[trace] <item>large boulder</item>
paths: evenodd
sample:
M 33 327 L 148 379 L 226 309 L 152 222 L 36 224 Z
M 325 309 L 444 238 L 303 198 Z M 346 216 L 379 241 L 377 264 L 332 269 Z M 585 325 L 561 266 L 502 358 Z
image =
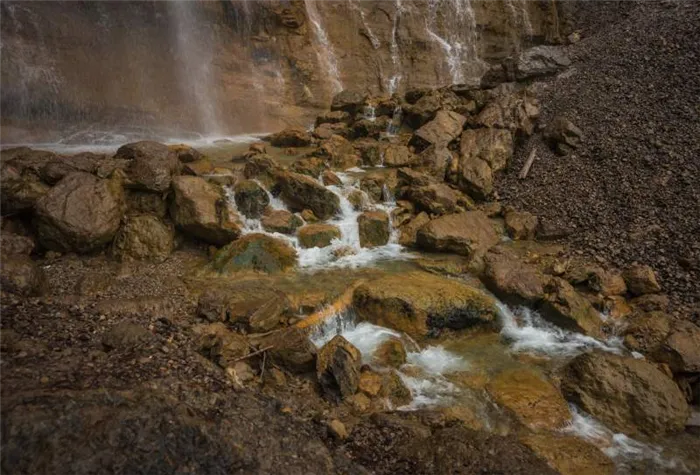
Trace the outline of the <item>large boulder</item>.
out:
M 538 217 L 528 212 L 510 211 L 506 213 L 504 220 L 506 230 L 512 239 L 517 240 L 521 240 L 534 239 L 538 223 Z
M 18 234 L 3 230 L 0 234 L 0 252 L 2 256 L 19 255 L 30 255 L 34 250 L 36 246 L 35 240 L 32 237 Z
M 515 254 L 498 246 L 484 255 L 484 281 L 488 288 L 501 298 L 509 302 L 517 304 L 533 304 L 544 298 L 546 278 L 536 267 L 524 262 Z
M 602 321 L 599 312 L 595 310 L 589 301 L 575 290 L 569 283 L 560 278 L 552 278 L 547 284 L 545 290 L 545 298 L 541 301 L 539 309 L 543 317 L 555 324 L 563 328 L 596 337 L 602 337 Z
M 657 436 L 682 430 L 690 413 L 683 394 L 673 380 L 668 377 L 654 365 L 644 360 L 604 353 L 595 352 L 579 355 L 566 366 L 562 377 L 561 388 L 566 398 L 601 421 L 613 430 L 633 436 L 640 434 Z
M 562 475 L 615 475 L 615 464 L 604 452 L 594 445 L 576 436 L 541 432 L 526 435 L 520 440 L 538 455 L 547 461 L 549 465 Z
M 658 351 L 671 331 L 670 321 L 666 314 L 662 312 L 648 312 L 646 313 L 636 313 L 625 319 L 622 335 L 626 346 L 631 350 L 647 354 L 653 354 Z
M 409 187 L 403 194 L 403 198 L 414 203 L 417 210 L 427 212 L 433 215 L 443 215 L 471 210 L 475 207 L 473 201 L 462 193 L 443 183 L 434 183 L 426 185 Z
M 2 215 L 5 216 L 23 212 L 33 210 L 38 200 L 44 196 L 50 189 L 47 185 L 40 181 L 36 174 L 30 173 L 23 174 L 18 168 L 10 164 L 3 163 L 0 172 L 0 200 L 2 203 Z
M 539 104 L 535 97 L 526 90 L 520 91 L 515 91 L 503 85 L 487 93 L 492 98 L 472 121 L 473 126 L 508 130 L 512 133 L 521 132 L 530 136 L 535 130 L 535 125 L 540 113 Z
M 70 156 L 60 157 L 58 156 L 50 160 L 44 165 L 40 171 L 40 175 L 42 180 L 50 185 L 54 185 L 67 175 L 77 171 L 89 173 L 95 173 L 101 160 L 105 159 L 105 156 L 88 152 L 86 152 Z
M 368 211 L 361 214 L 357 219 L 359 231 L 360 247 L 370 247 L 383 246 L 389 242 L 390 234 L 390 224 L 389 217 L 385 211 Z
M 340 111 L 346 112 L 352 116 L 354 116 L 361 111 L 365 104 L 367 97 L 360 93 L 348 90 L 344 90 L 333 97 L 330 110 L 333 112 Z
M 333 135 L 328 139 L 323 141 L 318 149 L 315 153 L 315 155 L 324 159 L 334 168 L 339 169 L 345 169 L 355 167 L 360 163 L 361 159 L 356 153 L 352 144 L 344 138 L 338 135 Z M 320 176 L 320 170 L 315 176 Z
M 12 293 L 27 296 L 33 296 L 41 294 L 46 288 L 47 280 L 44 270 L 40 267 L 27 256 L 23 255 L 14 255 L 12 256 L 4 254 L 2 260 L 2 266 L 0 266 L 0 286 L 3 292 Z
M 306 129 L 299 127 L 291 127 L 274 134 L 269 137 L 270 142 L 273 146 L 280 147 L 305 147 L 310 145 L 313 140 L 310 133 Z
M 285 241 L 264 234 L 253 233 L 244 236 L 237 240 L 232 242 L 217 252 L 213 259 L 212 265 L 214 269 L 222 273 L 232 273 L 245 270 L 250 270 L 271 273 L 285 271 L 295 266 L 297 255 L 293 247 Z
M 696 325 L 687 321 L 682 321 L 677 323 L 663 343 L 654 354 L 655 360 L 667 363 L 674 373 L 700 373 L 700 328 Z
M 294 234 L 298 228 L 303 225 L 303 220 L 291 212 L 284 210 L 268 210 L 261 220 L 261 224 L 264 229 L 269 232 L 276 232 L 284 234 Z
M 174 247 L 174 230 L 172 224 L 164 222 L 156 216 L 147 215 L 129 217 L 116 235 L 112 249 L 114 254 L 121 259 L 151 260 L 160 262 L 165 260 L 171 253 Z
M 487 386 L 487 390 L 497 403 L 513 413 L 520 422 L 529 428 L 535 430 L 544 429 L 553 430 L 562 428 L 572 419 L 567 403 L 557 389 L 534 369 L 518 368 L 503 371 L 493 378 Z
M 244 280 L 233 281 L 225 280 L 225 285 L 217 285 L 206 287 L 198 299 L 197 315 L 210 322 L 226 322 L 237 327 L 245 325 L 255 332 L 254 327 L 268 323 L 279 323 L 280 317 L 288 308 L 288 302 L 284 294 L 264 281 L 255 279 Z M 280 304 L 279 313 L 274 316 L 276 304 Z M 270 321 L 278 317 L 276 322 Z M 266 307 L 272 303 L 272 307 Z
M 316 368 L 319 381 L 324 394 L 329 400 L 336 401 L 351 396 L 357 392 L 360 376 L 360 370 L 362 359 L 360 351 L 339 334 L 322 347 L 318 352 Z
M 390 144 L 384 150 L 384 157 L 383 164 L 388 167 L 404 167 L 413 165 L 417 163 L 417 157 L 406 145 Z
M 318 157 L 306 157 L 296 161 L 290 166 L 290 170 L 297 173 L 309 176 L 313 178 L 318 178 L 321 173 L 327 168 L 327 166 L 324 160 Z
M 661 291 L 661 287 L 658 283 L 656 276 L 653 270 L 650 266 L 642 265 L 633 265 L 624 271 L 622 275 L 625 282 L 630 293 L 637 296 L 656 293 Z
M 399 227 L 399 244 L 410 247 L 415 247 L 417 243 L 417 235 L 419 230 L 424 226 L 430 222 L 430 216 L 425 212 L 421 212 Z
M 339 228 L 335 226 L 327 224 L 310 224 L 302 227 L 298 230 L 297 234 L 301 247 L 306 248 L 310 248 L 317 247 L 321 248 L 329 246 L 334 239 L 338 239 L 342 236 Z
M 157 142 L 147 141 L 141 141 L 124 145 L 118 149 L 115 158 L 130 160 L 125 172 L 128 178 L 127 185 L 134 188 L 142 189 L 159 192 L 164 192 L 169 188 L 173 177 L 180 173 L 181 165 L 176 153 L 172 151 L 165 145 Z
M 315 125 L 317 127 L 322 124 L 332 124 L 341 123 L 348 124 L 352 121 L 352 117 L 349 113 L 342 110 L 338 110 L 334 111 L 328 112 L 323 113 L 316 118 Z
M 203 154 L 196 149 L 188 145 L 184 144 L 176 144 L 172 145 L 167 146 L 176 156 L 181 163 L 191 163 L 199 161 L 205 158 L 204 157 Z
M 541 45 L 529 49 L 522 52 L 518 58 L 516 66 L 516 79 L 520 81 L 536 77 L 554 74 L 570 66 L 571 62 L 561 47 Z
M 430 146 L 425 149 L 418 155 L 417 162 L 417 168 L 425 172 L 441 181 L 445 180 L 448 169 L 451 163 L 456 160 L 456 155 L 448 147 L 440 147 Z
M 297 328 L 291 327 L 265 335 L 260 339 L 259 346 L 263 348 L 270 348 L 267 355 L 271 356 L 273 362 L 294 373 L 305 373 L 313 371 L 316 367 L 316 362 L 317 350 L 304 331 Z
M 411 144 L 415 146 L 417 149 L 422 150 L 430 146 L 440 147 L 444 147 L 461 135 L 466 118 L 460 114 L 452 111 L 442 110 L 438 111 L 434 119 L 416 130 L 411 140 Z
M 460 329 L 475 326 L 492 326 L 496 320 L 495 302 L 484 293 L 462 282 L 424 272 L 415 271 L 404 274 L 391 275 L 360 285 L 353 293 L 353 305 L 359 317 L 364 320 L 405 332 L 414 337 L 423 337 L 433 329 L 447 328 Z
M 279 174 L 279 181 L 282 191 L 281 197 L 285 203 L 289 206 L 292 211 L 302 211 L 309 208 L 318 218 L 324 220 L 333 217 L 340 209 L 340 198 L 317 181 L 307 176 L 291 172 L 287 172 Z
M 469 257 L 482 255 L 490 248 L 497 244 L 500 239 L 488 217 L 482 211 L 470 211 L 440 217 L 429 222 L 417 232 L 417 243 L 421 248 L 431 251 L 446 252 L 464 255 Z
M 200 330 L 198 345 L 199 351 L 206 357 L 223 368 L 232 367 L 238 359 L 244 357 L 250 353 L 250 346 L 245 336 L 229 330 L 222 322 L 216 322 L 211 324 Z
M 249 218 L 259 218 L 270 203 L 270 199 L 266 190 L 254 180 L 242 180 L 237 183 L 234 188 L 234 197 L 238 210 L 244 215 Z
M 162 218 L 166 218 L 168 211 L 168 204 L 165 196 L 161 193 L 130 189 L 125 190 L 125 198 L 127 209 L 127 214 L 132 215 L 150 214 Z
M 116 180 L 102 180 L 93 175 L 81 172 L 77 172 L 67 176 L 38 201 L 36 207 L 36 220 L 37 232 L 40 243 L 48 249 L 64 252 L 89 252 L 100 248 L 111 242 L 119 227 L 124 210 L 124 194 L 120 182 Z
M 230 209 L 223 191 L 219 186 L 209 183 L 201 177 L 187 176 L 181 176 L 173 179 L 173 199 L 170 206 L 170 214 L 176 226 L 186 233 L 198 239 L 217 246 L 224 245 L 239 237 L 241 230 L 237 215 Z

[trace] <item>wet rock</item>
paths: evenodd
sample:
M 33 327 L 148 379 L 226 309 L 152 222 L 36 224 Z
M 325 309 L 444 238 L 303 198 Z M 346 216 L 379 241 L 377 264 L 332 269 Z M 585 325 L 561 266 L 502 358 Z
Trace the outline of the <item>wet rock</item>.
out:
M 287 147 L 304 147 L 309 146 L 312 142 L 312 138 L 310 134 L 306 129 L 298 127 L 289 127 L 277 133 L 273 134 L 269 137 L 270 142 L 273 146 L 282 148 Z
M 612 270 L 604 270 L 600 269 L 593 272 L 588 279 L 588 286 L 595 292 L 597 292 L 606 297 L 611 296 L 624 295 L 627 291 L 626 284 L 622 276 L 619 272 Z
M 360 242 L 361 247 L 370 247 L 383 246 L 389 242 L 390 234 L 390 226 L 389 217 L 386 212 L 380 211 L 368 211 L 363 213 L 357 218 Z
M 439 183 L 435 178 L 423 172 L 409 168 L 404 167 L 397 170 L 398 187 L 421 187 Z
M 57 157 L 47 162 L 40 170 L 40 177 L 47 184 L 54 185 L 66 176 L 72 173 L 80 171 L 88 173 L 95 173 L 100 162 L 105 156 L 96 154 L 88 152 L 75 155 L 63 157 Z
M 148 215 L 130 216 L 116 234 L 112 247 L 112 252 L 121 260 L 133 259 L 140 260 L 149 260 L 161 262 L 169 257 L 174 248 L 174 230 L 172 224 L 164 222 L 156 216 Z
M 37 201 L 47 193 L 50 188 L 40 181 L 36 175 L 32 174 L 23 175 L 17 168 L 11 165 L 3 163 L 0 173 L 0 195 L 2 203 L 2 215 L 7 216 L 34 209 Z
M 249 318 L 249 326 L 253 332 L 265 332 L 270 331 L 279 326 L 282 319 L 291 306 L 289 300 L 282 294 L 278 294 L 259 307 Z
M 109 328 L 104 334 L 102 338 L 102 344 L 106 350 L 126 350 L 131 349 L 140 344 L 147 342 L 153 336 L 147 329 L 140 325 L 128 322 L 121 322 Z
M 245 270 L 251 270 L 272 273 L 288 270 L 296 265 L 297 254 L 293 247 L 283 240 L 274 238 L 264 234 L 254 233 L 248 234 L 229 244 L 217 252 L 212 261 L 213 268 L 221 273 L 232 273 Z
M 562 428 L 570 421 L 571 417 L 567 403 L 559 392 L 554 386 L 535 370 L 524 368 L 506 370 L 495 376 L 486 387 L 489 393 L 499 405 L 512 412 L 521 423 L 531 429 L 544 429 L 553 430 Z
M 489 289 L 506 301 L 517 304 L 533 304 L 544 298 L 546 278 L 537 268 L 524 262 L 513 253 L 497 247 L 487 253 L 484 257 L 484 280 Z
M 560 327 L 596 337 L 602 337 L 601 325 L 602 321 L 599 314 L 585 298 L 581 295 L 565 280 L 555 277 L 550 280 L 545 289 L 546 295 L 539 308 L 542 316 Z
M 366 100 L 366 96 L 357 92 L 346 90 L 344 90 L 333 97 L 330 110 L 333 112 L 338 111 L 342 111 L 346 112 L 352 116 L 354 116 L 361 111 L 365 104 Z
M 637 310 L 645 312 L 658 311 L 666 311 L 669 306 L 669 297 L 664 294 L 648 294 L 633 298 L 630 302 L 630 305 Z
M 303 221 L 296 215 L 284 210 L 268 210 L 261 220 L 261 224 L 266 231 L 271 232 L 278 232 L 284 234 L 294 234 L 299 227 L 303 225 Z
M 448 180 L 476 198 L 485 199 L 493 193 L 493 174 L 505 168 L 512 155 L 513 143 L 511 133 L 507 130 L 503 130 L 487 128 L 480 129 L 468 129 L 463 132 L 460 144 L 460 155 L 458 160 L 452 162 L 448 173 Z
M 366 166 L 377 166 L 381 164 L 383 160 L 383 153 L 385 146 L 385 144 L 379 142 L 375 139 L 369 138 L 363 138 L 353 141 L 352 143 L 355 153 L 359 155 Z
M 615 431 L 634 436 L 640 434 L 656 436 L 683 430 L 689 411 L 685 398 L 675 383 L 655 366 L 643 360 L 619 356 L 607 353 L 586 353 L 578 356 L 567 365 L 564 371 L 561 388 L 567 400 L 571 401 Z
M 315 127 L 313 135 L 318 139 L 323 140 L 330 139 L 332 136 L 337 135 L 346 138 L 350 136 L 353 133 L 346 123 L 325 123 Z
M 305 248 L 310 248 L 317 247 L 321 248 L 329 246 L 334 239 L 338 239 L 342 236 L 339 228 L 335 226 L 326 224 L 310 224 L 299 229 L 297 235 L 301 246 Z
M 373 354 L 373 358 L 376 363 L 382 366 L 397 368 L 406 363 L 407 353 L 403 345 L 399 339 L 395 338 L 390 338 L 379 345 Z
M 354 210 L 358 211 L 363 210 L 369 207 L 370 203 L 370 199 L 367 193 L 361 190 L 352 190 L 347 197 L 348 200 L 351 204 Z
M 577 437 L 565 435 L 539 433 L 527 435 L 521 439 L 523 443 L 548 462 L 550 466 L 562 475 L 586 475 L 590 474 L 611 475 L 615 474 L 615 464 L 597 447 Z
M 534 239 L 538 221 L 538 217 L 528 212 L 509 211 L 505 216 L 505 228 L 513 240 L 521 240 Z
M 127 210 L 127 214 L 133 215 L 150 214 L 160 218 L 165 218 L 168 212 L 167 202 L 162 193 L 158 193 L 139 190 L 129 189 L 125 191 L 125 198 Z
M 661 346 L 654 354 L 655 360 L 667 363 L 674 373 L 700 373 L 700 328 L 696 325 L 687 321 L 680 321 L 675 324 L 672 330 Z
M 250 346 L 248 341 L 245 336 L 228 330 L 224 324 L 220 323 L 214 323 L 207 326 L 201 330 L 198 342 L 198 350 L 206 357 L 221 367 L 224 368 L 235 366 L 236 361 L 250 353 Z
M 644 265 L 633 265 L 623 272 L 623 277 L 630 293 L 637 296 L 656 293 L 661 291 L 661 287 L 658 283 L 655 273 L 651 267 Z
M 558 154 L 563 155 L 570 153 L 570 151 L 579 147 L 583 139 L 583 132 L 570 121 L 564 117 L 558 116 L 551 121 L 544 129 L 543 135 L 550 145 Z
M 352 126 L 352 138 L 359 138 L 368 137 L 378 139 L 381 135 L 381 134 L 386 132 L 391 125 L 391 118 L 387 116 L 383 116 L 373 119 L 361 119 L 355 122 Z
M 196 149 L 192 147 L 185 144 L 174 144 L 167 147 L 173 152 L 180 162 L 184 164 L 196 162 L 204 158 L 203 154 Z
M 270 200 L 266 190 L 253 180 L 242 180 L 235 185 L 234 190 L 234 197 L 238 210 L 244 215 L 249 218 L 259 218 L 270 203 Z
M 182 166 L 182 174 L 185 175 L 201 176 L 208 175 L 213 173 L 215 168 L 213 164 L 209 160 L 205 159 L 199 160 L 187 163 Z
M 388 167 L 404 167 L 413 165 L 417 163 L 417 156 L 413 153 L 412 153 L 408 147 L 404 145 L 390 144 L 384 150 L 384 165 Z
M 224 245 L 237 238 L 240 234 L 240 224 L 236 215 L 230 210 L 222 189 L 218 186 L 210 183 L 200 177 L 182 176 L 173 179 L 173 186 L 174 196 L 170 206 L 170 215 L 177 227 L 187 234 L 211 244 L 219 246 Z
M 434 119 L 415 131 L 410 143 L 415 146 L 418 150 L 423 150 L 431 145 L 439 148 L 444 147 L 461 135 L 466 118 L 460 114 L 452 111 L 441 110 L 437 112 Z
M 274 172 L 280 169 L 280 166 L 274 158 L 265 154 L 257 154 L 252 156 L 247 157 L 245 163 L 243 172 L 245 179 L 260 179 L 265 185 L 274 181 Z
M 330 185 L 338 186 L 342 186 L 342 181 L 336 174 L 329 170 L 325 170 L 321 175 L 321 180 L 325 186 L 332 186 Z
M 310 177 L 295 173 L 288 172 L 280 175 L 279 180 L 282 191 L 281 197 L 287 205 L 293 211 L 302 211 L 309 208 L 318 218 L 323 220 L 328 219 L 335 215 L 340 209 L 340 204 L 338 196 Z
M 34 250 L 36 245 L 34 239 L 31 237 L 4 231 L 0 235 L 0 252 L 2 252 L 2 256 L 23 255 L 29 256 Z
M 40 243 L 48 249 L 63 252 L 73 251 L 80 252 L 89 252 L 100 248 L 109 243 L 117 232 L 124 209 L 124 194 L 120 183 L 116 180 L 103 180 L 89 174 L 78 172 L 67 176 L 38 201 L 36 207 L 36 220 L 37 232 Z
M 446 147 L 440 147 L 430 146 L 418 154 L 417 165 L 418 169 L 419 169 L 441 181 L 445 180 L 447 172 L 452 162 L 456 160 L 456 155 Z
M 529 49 L 521 53 L 517 60 L 516 69 L 516 78 L 520 81 L 527 79 L 554 74 L 570 66 L 571 62 L 561 47 L 541 45 Z
M 268 352 L 268 356 L 272 357 L 273 362 L 294 373 L 305 373 L 313 371 L 316 367 L 316 360 L 317 352 L 316 348 L 303 331 L 297 328 L 287 328 L 265 336 L 260 341 L 259 345 L 261 348 L 272 347 Z
M 419 230 L 417 234 L 417 244 L 422 248 L 429 251 L 448 252 L 471 257 L 484 254 L 487 250 L 499 242 L 499 238 L 490 221 L 482 211 L 470 211 L 440 217 L 431 221 Z
M 46 290 L 47 284 L 46 276 L 43 269 L 40 267 L 27 256 L 21 255 L 10 255 L 4 254 L 2 258 L 2 264 L 0 267 L 0 282 L 3 292 L 6 292 L 20 295 L 31 296 L 40 295 Z
M 380 398 L 384 401 L 388 401 L 392 407 L 402 406 L 411 402 L 411 392 L 403 382 L 398 374 L 394 371 L 376 372 L 370 369 L 364 369 L 360 374 L 358 386 L 358 390 L 373 399 Z
M 125 159 L 130 161 L 125 170 L 128 178 L 127 185 L 130 187 L 158 192 L 164 192 L 169 188 L 173 177 L 179 174 L 181 169 L 181 164 L 176 155 L 165 145 L 157 142 L 143 141 L 124 145 L 118 149 L 115 158 L 120 159 Z
M 414 203 L 416 207 L 419 211 L 425 211 L 433 215 L 442 215 L 466 211 L 474 209 L 474 203 L 469 197 L 443 183 L 437 183 L 421 186 L 414 186 L 407 189 L 402 197 Z
M 627 318 L 622 334 L 625 344 L 630 350 L 640 352 L 646 354 L 651 354 L 659 349 L 661 345 L 665 340 L 671 329 L 668 317 L 663 312 L 637 313 Z
M 411 247 L 415 247 L 417 244 L 417 235 L 419 230 L 430 222 L 430 218 L 428 214 L 423 211 L 399 227 L 399 243 L 404 246 Z
M 337 111 L 325 112 L 317 117 L 315 123 L 316 127 L 322 124 L 330 124 L 343 123 L 348 124 L 352 121 L 352 117 L 349 113 L 342 110 L 335 110 Z
M 495 322 L 496 314 L 493 300 L 480 291 L 458 281 L 423 272 L 411 272 L 406 274 L 387 276 L 359 286 L 355 291 L 353 297 L 353 305 L 359 317 L 364 320 L 405 332 L 414 337 L 424 337 L 433 328 L 463 329 L 474 326 L 491 326 Z
M 319 148 L 314 154 L 322 158 L 328 162 L 332 168 L 339 169 L 345 169 L 354 167 L 359 165 L 361 159 L 355 152 L 353 145 L 346 139 L 338 135 L 334 135 L 322 142 Z M 320 175 L 320 171 L 314 176 L 317 177 Z
M 317 376 L 325 397 L 332 401 L 338 402 L 342 399 L 351 396 L 357 392 L 360 378 L 361 355 L 358 349 L 348 342 L 344 337 L 337 335 L 322 347 L 318 352 L 316 364 Z
M 315 157 L 308 157 L 297 160 L 293 163 L 290 168 L 293 172 L 303 174 L 315 179 L 319 177 L 319 176 L 327 167 L 326 163 L 321 158 Z

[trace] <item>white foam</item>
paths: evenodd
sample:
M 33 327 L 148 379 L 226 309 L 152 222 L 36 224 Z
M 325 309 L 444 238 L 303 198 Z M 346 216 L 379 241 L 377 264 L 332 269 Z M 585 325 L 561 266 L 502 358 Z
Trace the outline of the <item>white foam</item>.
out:
M 467 364 L 463 358 L 447 350 L 443 346 L 429 346 L 422 350 L 417 352 L 409 352 L 407 355 L 407 362 L 422 368 L 430 374 L 437 375 L 441 375 L 465 369 L 467 368 Z
M 501 334 L 509 341 L 513 351 L 520 352 L 520 351 L 541 353 L 551 356 L 574 356 L 583 352 L 596 349 L 618 354 L 623 353 L 622 341 L 618 338 L 612 338 L 606 341 L 601 341 L 592 337 L 560 328 L 544 320 L 537 312 L 525 307 L 517 308 L 518 319 L 510 308 L 501 302 L 496 302 L 502 326 Z

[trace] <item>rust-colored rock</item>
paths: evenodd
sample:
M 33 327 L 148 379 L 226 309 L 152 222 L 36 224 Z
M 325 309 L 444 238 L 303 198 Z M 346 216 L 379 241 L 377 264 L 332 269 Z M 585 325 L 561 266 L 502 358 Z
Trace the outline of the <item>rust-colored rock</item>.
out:
M 468 256 L 482 255 L 490 248 L 499 243 L 499 238 L 491 222 L 482 211 L 470 211 L 440 217 L 431 221 L 419 230 L 417 234 L 417 244 L 422 248 L 430 251 L 447 252 Z

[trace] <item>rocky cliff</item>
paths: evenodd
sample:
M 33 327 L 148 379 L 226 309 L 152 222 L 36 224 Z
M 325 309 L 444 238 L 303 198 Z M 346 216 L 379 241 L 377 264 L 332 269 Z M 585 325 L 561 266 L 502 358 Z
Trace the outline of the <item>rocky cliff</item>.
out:
M 199 2 L 2 2 L 2 74 L 3 142 L 52 141 L 92 142 L 106 140 L 104 131 L 152 135 L 161 127 L 162 134 L 183 136 L 190 131 L 219 135 L 270 130 L 288 123 L 305 124 L 314 111 L 328 105 L 333 94 L 345 88 L 386 95 L 411 88 L 469 82 L 482 75 L 487 62 L 506 57 L 532 44 L 560 42 L 568 23 L 561 4 L 554 1 L 486 0 L 367 0 L 232 1 Z

